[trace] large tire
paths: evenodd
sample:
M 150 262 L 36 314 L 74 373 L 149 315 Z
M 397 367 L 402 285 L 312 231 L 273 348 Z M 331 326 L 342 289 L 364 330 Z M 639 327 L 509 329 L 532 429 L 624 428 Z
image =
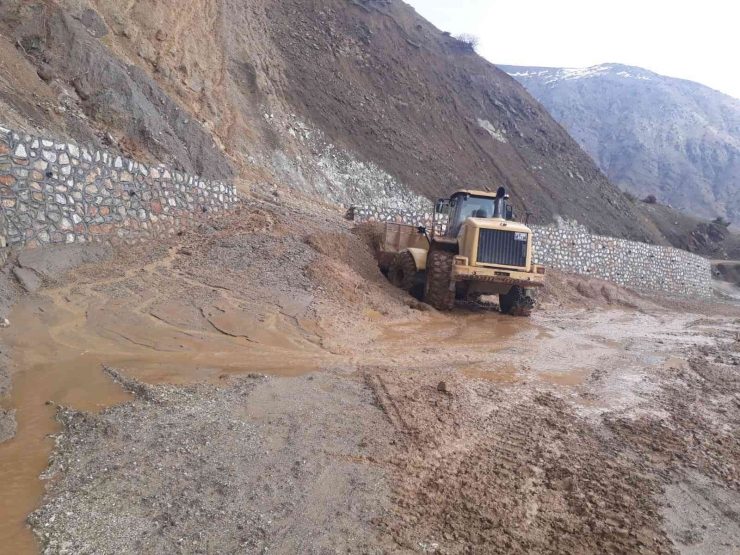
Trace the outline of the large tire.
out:
M 454 257 L 454 253 L 442 251 L 433 251 L 428 254 L 427 263 L 427 274 L 424 298 L 425 302 L 440 311 L 449 311 L 454 307 L 455 297 L 455 291 L 450 290 L 450 282 Z
M 418 270 L 413 255 L 407 250 L 396 255 L 391 263 L 388 272 L 388 278 L 393 285 L 405 291 L 419 300 L 423 293 L 417 279 Z
M 536 289 L 524 289 L 515 285 L 507 294 L 503 294 L 499 296 L 499 301 L 501 313 L 510 315 L 527 317 L 531 315 L 532 310 L 536 307 L 537 301 Z

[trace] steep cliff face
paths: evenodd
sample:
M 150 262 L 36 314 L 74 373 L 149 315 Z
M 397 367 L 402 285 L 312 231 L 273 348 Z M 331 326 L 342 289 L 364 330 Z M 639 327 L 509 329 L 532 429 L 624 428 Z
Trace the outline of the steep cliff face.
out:
M 736 220 L 740 215 L 740 101 L 704 86 L 688 81 L 666 77 L 638 68 L 613 63 L 579 70 L 501 66 L 522 83 L 576 139 L 614 183 L 638 195 L 655 194 L 661 201 L 709 218 L 721 216 Z
M 475 54 L 469 47 L 435 28 L 400 0 L 143 0 L 125 3 L 114 0 L 9 1 L 0 5 L 0 28 L 7 39 L 2 48 L 30 84 L 40 91 L 31 111 L 18 84 L 0 82 L 0 100 L 19 123 L 35 131 L 61 132 L 79 140 L 106 143 L 133 157 L 155 159 L 210 178 L 236 178 L 242 182 L 277 181 L 344 205 L 366 201 L 416 205 L 460 187 L 509 187 L 518 210 L 532 213 L 532 222 L 548 222 L 559 216 L 578 219 L 595 232 L 661 242 L 658 231 L 612 186 L 578 145 L 517 82 Z

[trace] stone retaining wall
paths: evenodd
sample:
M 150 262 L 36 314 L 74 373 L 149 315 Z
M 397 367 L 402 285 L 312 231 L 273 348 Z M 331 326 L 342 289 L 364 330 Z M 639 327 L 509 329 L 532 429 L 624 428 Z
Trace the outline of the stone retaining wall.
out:
M 401 223 L 416 226 L 423 226 L 431 228 L 432 223 L 431 204 L 429 212 L 422 214 L 402 209 L 371 206 L 351 206 L 347 213 L 347 218 L 357 222 L 390 222 Z
M 530 226 L 533 233 L 533 262 L 570 273 L 586 275 L 604 279 L 636 290 L 657 291 L 690 297 L 707 297 L 711 295 L 711 264 L 709 260 L 680 249 L 653 245 L 622 239 L 593 235 L 584 227 L 573 222 L 551 226 Z
M 584 227 L 574 222 L 569 223 L 561 222 L 551 226 L 529 226 L 533 233 L 533 262 L 569 273 L 586 275 L 610 281 L 636 290 L 660 292 L 691 297 L 707 297 L 711 295 L 711 264 L 709 260 L 680 249 L 658 246 L 622 239 L 593 235 Z M 431 227 L 430 214 L 417 215 L 403 212 L 395 213 L 373 207 L 366 206 L 349 210 L 348 217 L 357 222 L 377 221 L 382 222 L 389 221 Z
M 9 248 L 33 248 L 51 243 L 132 242 L 175 233 L 209 217 L 233 209 L 239 201 L 233 185 L 198 178 L 160 166 L 150 166 L 103 151 L 89 150 L 74 143 L 60 142 L 22 134 L 0 127 L 0 241 L 4 240 Z

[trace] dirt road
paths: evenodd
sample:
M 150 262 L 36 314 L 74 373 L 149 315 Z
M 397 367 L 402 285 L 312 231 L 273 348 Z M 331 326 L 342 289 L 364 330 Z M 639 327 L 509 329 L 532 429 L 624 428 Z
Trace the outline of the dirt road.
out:
M 0 501 L 0 543 L 15 553 L 545 553 L 737 553 L 740 549 L 740 310 L 729 304 L 700 305 L 644 298 L 597 281 L 553 276 L 544 307 L 529 320 L 503 317 L 492 307 L 460 307 L 447 316 L 426 309 L 390 286 L 376 269 L 365 231 L 354 233 L 335 210 L 286 195 L 263 197 L 257 196 L 234 220 L 178 237 L 160 248 L 131 245 L 104 261 L 85 263 L 70 274 L 44 276 L 47 285 L 38 294 L 23 296 L 10 313 L 11 327 L 0 332 L 13 380 L 13 390 L 1 408 L 15 410 L 17 437 L 0 445 L 0 482 L 8 493 Z

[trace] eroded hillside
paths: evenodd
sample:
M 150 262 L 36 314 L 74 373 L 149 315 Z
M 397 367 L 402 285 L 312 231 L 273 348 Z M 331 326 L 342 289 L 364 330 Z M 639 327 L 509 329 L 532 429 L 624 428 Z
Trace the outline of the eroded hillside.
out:
M 309 2 L 261 0 L 114 1 L 60 0 L 27 2 L 11 1 L 0 6 L 4 68 L 0 97 L 11 124 L 112 146 L 133 157 L 158 160 L 210 177 L 280 182 L 338 203 L 391 202 L 420 205 L 417 194 L 429 198 L 458 187 L 509 186 L 520 212 L 532 212 L 533 221 L 550 221 L 556 216 L 576 218 L 597 232 L 659 242 L 660 235 L 605 178 L 571 138 L 520 85 L 457 40 L 437 30 L 401 1 L 313 0 Z

